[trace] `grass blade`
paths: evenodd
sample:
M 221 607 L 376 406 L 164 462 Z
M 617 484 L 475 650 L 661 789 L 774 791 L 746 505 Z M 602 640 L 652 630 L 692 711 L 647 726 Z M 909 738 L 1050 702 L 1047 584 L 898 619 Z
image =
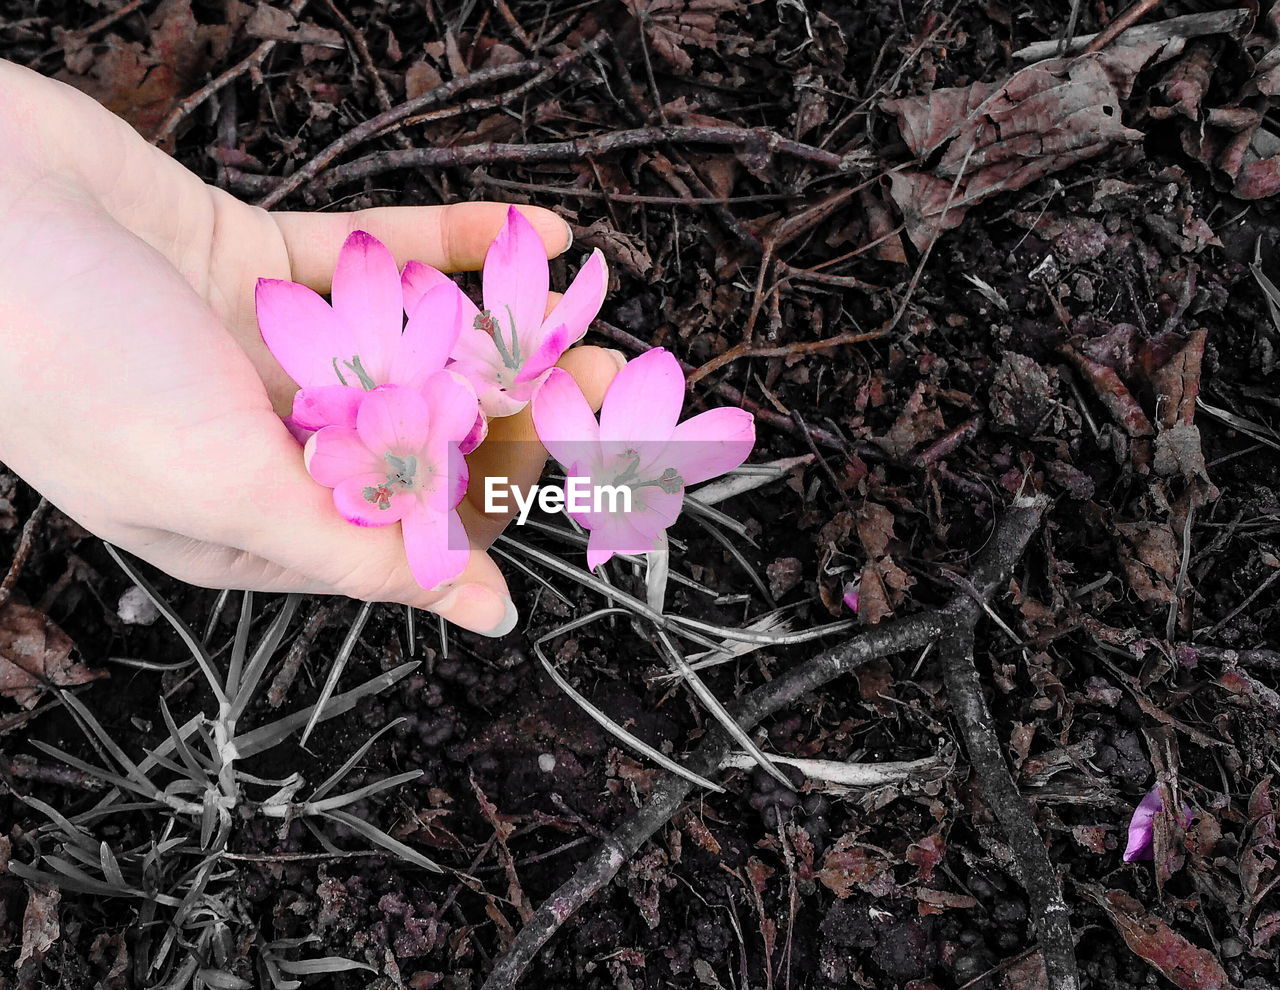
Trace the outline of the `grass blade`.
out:
M 701 702 L 732 738 L 768 773 L 789 790 L 794 790 L 794 785 L 755 743 L 688 663 L 663 630 L 655 630 L 658 641 L 672 666 L 681 676 Z
M 317 718 L 314 713 L 320 708 L 316 704 L 238 736 L 233 740 L 240 758 L 250 757 L 273 747 L 295 730 L 305 724 L 311 719 L 315 724 L 350 711 L 363 699 L 379 692 L 402 678 L 420 665 L 420 661 L 410 661 L 382 674 L 347 692 L 330 698 Z
M 227 703 L 227 696 L 214 668 L 211 656 L 191 629 L 172 607 L 147 581 L 136 567 L 114 546 L 104 540 L 103 545 L 109 554 L 151 601 L 178 634 L 190 651 L 204 674 L 220 705 Z
M 393 853 L 405 861 L 433 872 L 444 872 L 441 867 L 420 853 L 360 818 L 340 810 L 323 811 L 323 817 L 340 823 L 363 836 L 373 843 Z
M 312 716 L 308 721 L 298 744 L 304 748 L 324 706 L 332 696 L 343 671 L 357 643 L 372 610 L 373 603 L 363 602 L 327 676 L 312 712 Z
M 233 699 L 231 719 L 235 721 L 243 714 L 254 695 L 269 662 L 282 641 L 285 633 L 303 598 L 301 594 L 291 594 L 286 597 L 279 613 L 268 628 L 249 662 Z
M 342 766 L 316 788 L 309 799 L 309 803 L 313 803 L 321 799 L 348 774 L 355 765 L 368 751 L 380 737 L 406 720 L 406 716 L 401 716 L 384 726 L 376 732 L 344 762 Z
M 247 653 L 247 645 L 253 617 L 253 592 L 246 590 L 243 594 L 240 615 L 238 620 L 228 667 L 226 691 L 229 697 L 233 699 L 237 697 L 242 672 Z
M 604 609 L 560 627 L 538 639 L 533 645 L 534 652 L 553 681 L 599 725 L 626 745 L 639 752 L 668 771 L 698 786 L 717 792 L 722 793 L 724 788 L 686 768 L 629 732 L 589 701 L 562 676 L 545 654 L 542 645 L 551 639 L 575 630 L 609 614 L 628 614 L 624 608 Z

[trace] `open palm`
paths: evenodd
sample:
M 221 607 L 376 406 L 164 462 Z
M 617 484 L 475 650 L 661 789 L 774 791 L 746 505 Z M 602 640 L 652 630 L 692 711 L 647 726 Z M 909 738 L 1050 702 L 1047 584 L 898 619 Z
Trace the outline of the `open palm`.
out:
M 307 476 L 298 447 L 279 420 L 297 389 L 262 344 L 254 314 L 254 287 L 259 277 L 292 279 L 325 293 L 341 243 L 352 229 L 365 229 L 387 244 L 401 265 L 413 258 L 447 271 L 476 269 L 507 214 L 502 203 L 374 209 L 353 213 L 266 213 L 205 184 L 86 96 L 16 66 L 0 61 L 0 142 L 10 156 L 0 181 L 0 433 L 0 459 L 85 527 L 184 580 L 203 586 L 337 594 L 430 607 L 463 626 L 480 632 L 505 633 L 515 620 L 504 580 L 485 550 L 509 519 L 484 517 L 470 501 L 460 506 L 473 550 L 465 572 L 448 586 L 428 593 L 412 580 L 397 527 L 353 528 L 335 513 L 329 492 Z M 535 480 L 543 466 L 537 445 L 502 441 L 535 439 L 528 410 L 493 424 L 489 441 L 471 457 L 472 491 L 482 491 L 484 475 L 498 472 L 521 484 Z M 618 366 L 616 354 L 580 346 L 561 360 L 596 406 Z M 525 209 L 552 255 L 569 242 L 564 223 L 546 210 Z

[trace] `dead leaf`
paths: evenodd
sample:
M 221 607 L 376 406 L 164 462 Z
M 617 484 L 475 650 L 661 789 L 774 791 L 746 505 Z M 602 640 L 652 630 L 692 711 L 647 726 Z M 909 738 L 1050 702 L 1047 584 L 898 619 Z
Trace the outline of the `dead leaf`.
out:
M 429 61 L 423 60 L 412 64 L 405 73 L 405 95 L 408 100 L 413 100 L 443 84 L 444 80 L 438 70 Z
M 286 41 L 338 49 L 344 48 L 342 34 L 335 29 L 320 26 L 310 22 L 299 22 L 289 11 L 264 4 L 259 4 L 246 22 L 244 30 L 251 37 L 263 40 Z
M 102 41 L 83 39 L 68 40 L 66 67 L 55 76 L 83 91 L 134 126 L 143 136 L 152 136 L 179 101 L 201 83 L 203 75 L 226 46 L 230 32 L 227 25 L 199 25 L 193 13 L 190 0 L 164 0 L 148 20 L 148 47 L 136 42 L 126 42 L 116 35 L 107 35 Z
M 1166 606 L 1174 600 L 1177 575 L 1180 564 L 1180 554 L 1178 542 L 1168 525 L 1149 521 L 1115 524 L 1115 531 L 1123 541 L 1117 549 L 1128 586 L 1144 601 Z
M 29 961 L 39 963 L 60 936 L 59 911 L 60 891 L 56 888 L 38 884 L 28 884 L 29 897 L 23 919 L 21 951 L 16 966 L 20 969 Z
M 1280 837 L 1277 833 L 1278 818 L 1271 791 L 1271 776 L 1266 776 L 1255 788 L 1250 797 L 1248 809 L 1248 827 L 1239 858 L 1239 869 L 1243 888 L 1248 901 L 1248 915 L 1257 910 L 1264 898 L 1280 884 Z
M 1166 54 L 1161 43 L 1151 43 L 1060 59 L 1048 59 L 1022 69 L 999 85 L 978 82 L 966 87 L 937 89 L 927 95 L 886 101 L 881 107 L 897 116 L 904 140 L 920 162 L 942 153 L 927 170 L 897 172 L 891 178 L 890 192 L 903 214 L 906 232 L 918 249 L 924 250 L 940 233 L 957 225 L 969 206 L 999 193 L 1017 190 L 1041 178 L 1122 145 L 1138 142 L 1143 135 L 1123 123 L 1122 108 L 1137 73 L 1149 62 Z
M 872 858 L 865 847 L 859 844 L 855 835 L 851 833 L 843 836 L 834 843 L 825 855 L 821 869 L 817 873 L 817 879 L 840 899 L 847 899 L 858 887 L 880 896 L 891 893 L 896 887 L 889 872 L 890 864 L 881 857 Z
M 940 832 L 933 832 L 907 847 L 906 860 L 918 868 L 918 880 L 922 883 L 929 883 L 937 866 L 945 858 L 946 844 Z
M 794 557 L 781 557 L 771 562 L 766 568 L 766 575 L 769 585 L 771 594 L 776 598 L 780 598 L 799 584 L 803 576 L 803 566 L 801 561 Z
M 63 687 L 83 684 L 108 675 L 107 671 L 89 668 L 69 657 L 75 645 L 68 636 L 42 613 L 31 607 L 10 602 L 0 610 L 0 694 L 12 698 L 25 708 L 32 708 L 49 685 Z
M 858 535 L 868 558 L 861 573 L 859 617 L 867 623 L 873 625 L 892 612 L 893 608 L 901 602 L 904 592 L 915 584 L 915 580 L 895 562 L 888 552 L 888 547 L 893 537 L 894 516 L 886 507 L 867 501 L 859 514 L 856 522 Z
M 623 0 L 643 27 L 655 53 L 681 72 L 688 72 L 692 67 L 692 60 L 683 46 L 715 49 L 720 15 L 739 9 L 738 0 Z
M 603 218 L 586 228 L 575 229 L 575 243 L 587 248 L 599 248 L 611 265 L 617 265 L 635 278 L 646 280 L 653 266 L 653 262 L 643 239 L 615 229 Z
M 872 438 L 874 442 L 893 457 L 904 457 L 916 448 L 935 439 L 946 431 L 946 426 L 932 393 L 925 382 L 919 382 L 905 403 L 893 425 L 885 435 Z
M 1048 990 L 1049 986 L 1047 973 L 1042 954 L 1038 951 L 1017 961 L 1002 973 L 1000 979 L 1000 990 Z
M 1169 927 L 1163 920 L 1151 914 L 1133 897 L 1120 890 L 1105 891 L 1092 885 L 1078 884 L 1080 888 L 1105 910 L 1131 950 L 1182 990 L 1235 990 L 1214 954 L 1195 945 Z

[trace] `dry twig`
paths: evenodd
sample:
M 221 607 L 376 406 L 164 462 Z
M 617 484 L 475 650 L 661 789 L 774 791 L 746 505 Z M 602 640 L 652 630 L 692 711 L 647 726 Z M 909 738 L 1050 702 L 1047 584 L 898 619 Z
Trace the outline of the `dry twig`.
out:
M 536 59 L 494 66 L 442 84 L 352 128 L 320 151 L 293 173 L 279 182 L 257 205 L 267 209 L 274 207 L 287 196 L 313 180 L 337 157 L 366 141 L 392 129 L 407 119 L 468 90 L 512 77 L 543 72 L 548 69 L 556 71 L 595 48 L 588 44 L 554 59 L 549 63 Z M 405 155 L 422 149 L 410 149 L 393 153 Z M 356 165 L 368 159 L 362 158 L 351 164 Z M 328 184 L 337 181 L 331 175 Z
M 1005 586 L 1041 520 L 1049 500 L 1040 496 L 1016 500 L 979 556 L 965 591 L 939 609 L 888 622 L 818 655 L 747 694 L 730 709 L 744 730 L 838 677 L 873 660 L 922 647 L 959 629 L 972 632 L 986 601 Z M 627 860 L 678 811 L 693 785 L 670 773 L 656 782 L 648 802 L 605 839 L 603 846 L 580 866 L 574 875 L 547 898 L 496 963 L 484 985 L 484 990 L 509 990 L 517 985 L 539 951 L 561 926 L 612 880 Z M 699 775 L 713 774 L 734 748 L 728 735 L 717 728 L 683 765 Z M 1051 990 L 1075 987 L 1075 981 L 1054 983 Z M 1069 928 L 1064 914 L 1061 920 L 1070 950 Z M 1046 929 L 1037 917 L 1037 928 L 1043 943 Z M 1047 960 L 1056 947 L 1042 945 Z
M 48 500 L 42 497 L 34 510 L 23 526 L 13 560 L 0 585 L 0 609 L 6 604 L 10 598 L 14 587 L 33 549 L 35 535 L 50 507 Z
M 669 143 L 702 144 L 747 148 L 760 152 L 791 157 L 840 172 L 861 167 L 862 159 L 839 155 L 783 136 L 766 128 L 745 128 L 733 126 L 652 126 L 545 143 L 521 144 L 487 142 L 455 147 L 377 151 L 331 170 L 322 182 L 327 187 L 369 178 L 394 170 L 460 167 L 499 163 L 527 165 L 553 161 L 578 161 L 594 156 L 628 150 L 641 149 Z M 257 204 L 268 208 L 318 174 L 321 168 L 308 163 Z M 508 69 L 529 63 L 514 63 L 497 68 Z M 478 73 L 460 82 L 476 80 Z
M 1162 0 L 1138 0 L 1114 18 L 1084 49 L 1085 54 L 1101 51 L 1114 41 L 1125 31 L 1162 2 Z

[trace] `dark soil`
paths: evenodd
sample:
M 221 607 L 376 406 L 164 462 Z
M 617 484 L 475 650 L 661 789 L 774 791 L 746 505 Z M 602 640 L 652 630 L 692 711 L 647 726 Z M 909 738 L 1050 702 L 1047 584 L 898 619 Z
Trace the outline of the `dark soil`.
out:
M 399 131 L 414 148 L 543 143 L 654 125 L 760 128 L 860 161 L 851 171 L 753 146 L 674 140 L 567 160 L 401 169 L 288 195 L 288 209 L 340 209 L 489 198 L 556 207 L 573 224 L 578 242 L 552 279 L 562 286 L 583 245 L 604 250 L 616 279 L 596 343 L 663 345 L 697 368 L 741 342 L 781 349 L 846 333 L 884 331 L 865 343 L 729 361 L 693 384 L 691 405 L 725 403 L 727 385 L 763 411 L 756 460 L 821 453 L 790 478 L 724 504 L 760 545 L 741 549 L 800 630 L 842 616 L 841 587 L 861 576 L 863 622 L 939 604 L 1016 492 L 1043 491 L 1055 502 L 1009 593 L 979 630 L 977 661 L 1011 766 L 1064 882 L 1085 987 L 1164 986 L 1152 963 L 1200 946 L 1222 971 L 1181 972 L 1180 987 L 1279 986 L 1280 908 L 1272 779 L 1280 752 L 1280 583 L 1280 465 L 1274 448 L 1191 406 L 1208 479 L 1152 466 L 1151 439 L 1126 432 L 1115 411 L 1125 395 L 1157 422 L 1171 358 L 1206 331 L 1202 363 L 1174 384 L 1263 428 L 1280 418 L 1271 316 L 1248 267 L 1258 238 L 1273 279 L 1274 202 L 1235 200 L 1222 177 L 1189 153 L 1176 123 L 1144 112 L 1154 75 L 1141 76 L 1125 118 L 1144 139 L 978 204 L 925 255 L 906 242 L 897 261 L 869 242 L 899 243 L 885 171 L 910 160 L 884 99 L 1008 77 L 1017 47 L 1063 34 L 1069 3 L 650 1 L 646 34 L 626 3 L 366 1 L 336 8 L 316 0 L 299 17 L 322 44 L 279 43 L 266 61 L 184 119 L 167 147 L 201 176 L 253 200 L 383 106 L 351 38 L 361 37 L 392 103 L 483 67 L 604 43 L 504 107 L 482 106 Z M 959 753 L 951 773 L 872 791 L 837 791 L 813 780 L 791 794 L 762 773 L 731 773 L 726 794 L 698 796 L 538 957 L 527 987 L 1042 987 L 1017 866 L 955 739 L 936 654 L 882 660 L 772 720 L 759 736 L 766 748 L 798 757 L 875 762 Z M 248 821 L 234 839 L 240 861 L 238 971 L 251 977 L 252 943 L 319 934 L 324 952 L 370 963 L 381 973 L 336 977 L 341 986 L 478 987 L 525 917 L 637 806 L 660 773 L 623 752 L 544 676 L 529 644 L 567 619 L 602 606 L 599 597 L 555 578 L 573 611 L 519 572 L 510 573 L 523 623 L 499 643 L 451 631 L 446 659 L 433 622 L 418 620 L 420 669 L 378 699 L 320 728 L 306 751 L 280 747 L 249 769 L 321 780 L 373 731 L 400 714 L 408 718 L 369 754 L 350 786 L 420 767 L 421 781 L 364 803 L 356 813 L 459 872 L 432 876 L 385 858 L 269 861 L 278 854 L 323 851 L 306 830 Z M 78 83 L 151 135 L 179 101 L 254 49 L 245 3 L 152 1 L 87 40 L 75 33 L 119 4 L 0 0 L 0 55 Z M 113 672 L 78 695 L 134 753 L 162 738 L 158 692 L 182 719 L 210 704 L 196 680 L 110 665 L 109 657 L 179 661 L 183 648 L 165 626 L 124 626 L 115 613 L 127 581 L 90 535 L 53 513 L 16 588 L 70 634 L 86 664 Z M 553 643 L 562 670 L 613 719 L 678 758 L 700 740 L 711 720 L 623 621 L 591 626 Z M 66 893 L 58 941 L 20 980 L 27 986 L 130 987 L 136 905 Z M 47 705 L 28 721 L 0 700 L 0 819 L 16 860 L 30 861 L 39 818 L 13 792 L 35 795 L 69 814 L 90 806 L 95 791 L 10 772 L 38 738 L 93 757 L 71 719 Z M 681 569 L 724 598 L 675 588 L 672 609 L 734 625 L 769 604 L 724 547 L 686 519 Z M 1155 751 L 1197 818 L 1158 865 L 1121 862 L 1130 813 L 1155 780 Z M 409 654 L 403 612 L 386 607 L 369 622 L 343 684 L 397 665 Z M 726 700 L 812 654 L 810 646 L 759 650 L 707 677 Z M 313 699 L 356 606 L 323 630 L 284 708 Z M 25 885 L 0 873 L 0 959 L 11 967 L 22 943 Z M 8 561 L 38 496 L 19 482 L 0 490 L 0 560 Z M 1095 893 L 1122 890 L 1149 912 L 1156 940 L 1130 945 Z M 217 594 L 156 578 L 194 628 L 205 629 Z M 1215 64 L 1204 108 L 1227 104 L 1247 69 L 1229 58 Z M 1065 354 L 1066 344 L 1113 372 L 1122 394 L 1101 386 Z M 1082 3 L 1077 33 L 1096 31 L 1122 4 Z M 401 146 L 393 135 L 351 149 L 338 163 Z M 215 648 L 232 636 L 235 597 L 212 631 Z M 1211 6 L 1170 0 L 1150 20 Z M 137 838 L 158 824 L 135 817 L 117 826 Z M 817 210 L 826 197 L 865 183 L 865 190 Z M 363 849 L 357 836 L 331 833 L 335 845 Z

